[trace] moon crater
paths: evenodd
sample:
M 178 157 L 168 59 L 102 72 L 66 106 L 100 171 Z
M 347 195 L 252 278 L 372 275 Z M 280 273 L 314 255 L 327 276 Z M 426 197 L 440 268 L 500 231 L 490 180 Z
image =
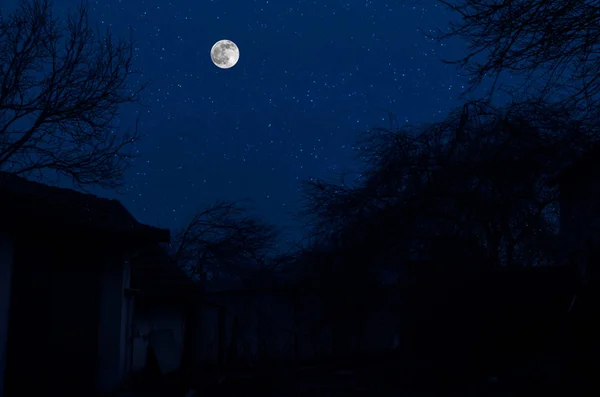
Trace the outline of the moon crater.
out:
M 223 69 L 227 69 L 232 67 L 238 62 L 239 58 L 239 50 L 236 44 L 229 40 L 220 40 L 214 44 L 211 50 L 211 58 L 214 64 L 218 67 Z

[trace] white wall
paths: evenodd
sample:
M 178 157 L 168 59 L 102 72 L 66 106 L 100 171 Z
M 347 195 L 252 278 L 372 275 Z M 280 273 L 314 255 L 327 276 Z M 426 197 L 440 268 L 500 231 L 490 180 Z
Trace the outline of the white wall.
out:
M 6 354 L 8 327 L 8 321 L 10 302 L 10 298 L 13 255 L 13 245 L 12 240 L 9 236 L 0 235 L 0 397 L 4 396 L 4 375 L 6 363 Z

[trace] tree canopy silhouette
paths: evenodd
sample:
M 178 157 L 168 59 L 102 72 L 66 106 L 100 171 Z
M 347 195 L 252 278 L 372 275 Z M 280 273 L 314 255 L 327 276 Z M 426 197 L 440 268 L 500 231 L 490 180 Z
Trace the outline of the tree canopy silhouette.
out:
M 188 224 L 174 234 L 172 241 L 172 250 L 176 261 L 200 282 L 230 280 L 243 281 L 257 272 L 263 271 L 270 266 L 269 256 L 276 243 L 278 235 L 274 227 L 251 214 L 250 209 L 241 202 L 229 201 L 218 201 L 195 213 Z
M 562 106 L 531 102 L 515 103 L 503 108 L 495 108 L 485 101 L 473 101 L 458 109 L 442 122 L 430 124 L 420 131 L 408 126 L 395 130 L 374 128 L 361 138 L 359 155 L 365 165 L 362 175 L 352 186 L 316 181 L 307 183 L 307 204 L 305 214 L 314 220 L 313 227 L 316 235 L 340 235 L 349 247 L 364 244 L 372 251 L 371 259 L 384 252 L 394 252 L 396 262 L 439 255 L 465 257 L 465 252 L 477 252 L 478 260 L 492 267 L 505 266 L 533 266 L 550 262 L 555 256 L 559 191 L 556 178 L 578 153 L 584 153 L 591 143 L 597 141 L 598 132 L 585 128 Z
M 585 113 L 591 111 L 596 115 L 600 90 L 600 28 L 600 7 L 595 0 L 438 0 L 460 16 L 460 21 L 451 25 L 448 31 L 439 31 L 434 37 L 441 40 L 456 37 L 466 40 L 469 54 L 457 60 L 449 61 L 460 66 L 471 79 L 471 89 L 479 86 L 485 78 L 492 78 L 497 86 L 499 75 L 503 72 L 525 76 L 525 88 L 531 88 L 532 83 L 538 84 L 535 97 L 545 100 L 551 99 L 563 101 Z
M 93 31 L 89 24 L 87 8 L 83 5 L 63 23 L 53 15 L 51 2 L 47 0 L 20 0 L 15 10 L 0 14 L 0 170 L 24 176 L 31 175 L 48 180 L 51 174 L 67 176 L 79 187 L 94 184 L 106 187 L 120 187 L 123 182 L 123 175 L 133 157 L 130 147 L 140 136 L 136 126 L 134 132 L 124 132 L 118 124 L 120 107 L 124 104 L 137 102 L 145 84 L 135 87 L 128 84 L 130 77 L 135 74 L 132 42 L 118 41 L 108 33 L 103 35 Z
M 555 331 L 530 320 L 534 318 L 555 318 L 566 315 L 572 287 L 572 266 L 560 267 L 569 263 L 568 245 L 560 236 L 561 184 L 564 171 L 598 144 L 598 131 L 574 116 L 571 110 L 561 105 L 538 101 L 516 102 L 504 107 L 496 107 L 483 100 L 469 102 L 449 114 L 445 120 L 422 127 L 383 128 L 367 131 L 356 146 L 363 165 L 361 176 L 350 183 L 307 182 L 304 215 L 310 218 L 314 242 L 327 241 L 311 248 L 307 266 L 317 282 L 330 284 L 333 291 L 322 298 L 322 305 L 332 325 L 347 328 L 352 336 L 357 336 L 375 297 L 394 291 L 400 295 L 403 337 L 407 338 L 406 357 L 426 358 L 431 366 L 441 368 L 444 374 L 477 373 L 509 366 L 518 367 L 492 340 L 511 346 L 505 351 L 527 351 L 533 340 L 554 341 Z M 375 283 L 394 282 L 399 288 L 367 288 Z M 538 308 L 530 302 L 532 298 L 552 301 Z M 552 284 L 546 284 L 545 274 L 551 274 Z

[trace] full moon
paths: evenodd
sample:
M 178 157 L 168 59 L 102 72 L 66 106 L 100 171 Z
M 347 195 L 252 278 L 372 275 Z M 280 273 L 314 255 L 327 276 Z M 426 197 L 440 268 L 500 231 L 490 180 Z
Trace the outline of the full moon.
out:
M 214 64 L 218 67 L 223 69 L 227 69 L 232 67 L 238 62 L 239 58 L 239 50 L 236 44 L 229 40 L 220 40 L 214 44 L 211 50 L 211 58 Z

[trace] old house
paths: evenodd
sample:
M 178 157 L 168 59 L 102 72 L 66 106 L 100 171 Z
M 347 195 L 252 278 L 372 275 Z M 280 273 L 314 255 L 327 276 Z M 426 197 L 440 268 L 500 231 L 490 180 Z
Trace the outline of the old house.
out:
M 169 231 L 141 224 L 117 201 L 33 182 L 5 173 L 0 173 L 0 396 L 8 397 L 37 393 L 60 393 L 64 395 L 85 395 L 112 390 L 120 384 L 131 365 L 128 344 L 128 335 L 131 324 L 132 306 L 130 283 L 131 259 L 148 247 L 169 241 Z

